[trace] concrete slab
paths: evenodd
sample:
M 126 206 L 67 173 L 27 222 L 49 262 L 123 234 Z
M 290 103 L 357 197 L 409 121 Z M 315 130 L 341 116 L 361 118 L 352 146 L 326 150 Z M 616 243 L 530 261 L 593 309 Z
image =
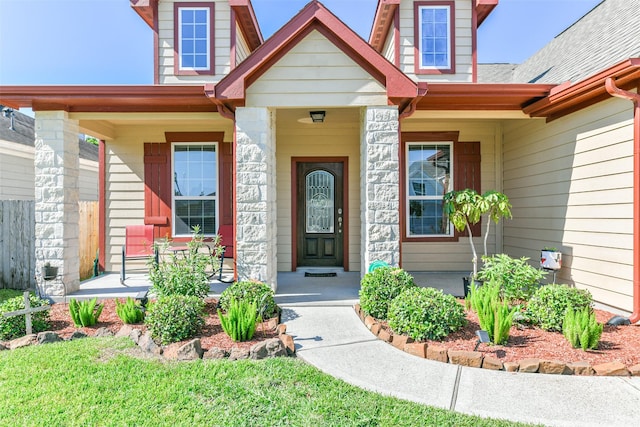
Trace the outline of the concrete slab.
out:
M 282 272 L 278 274 L 278 287 L 275 298 L 277 304 L 281 306 L 306 306 L 313 305 L 320 306 L 324 305 L 339 306 L 351 306 L 359 300 L 360 278 L 359 272 L 337 272 L 337 276 L 333 277 L 305 277 L 303 271 L 295 272 Z

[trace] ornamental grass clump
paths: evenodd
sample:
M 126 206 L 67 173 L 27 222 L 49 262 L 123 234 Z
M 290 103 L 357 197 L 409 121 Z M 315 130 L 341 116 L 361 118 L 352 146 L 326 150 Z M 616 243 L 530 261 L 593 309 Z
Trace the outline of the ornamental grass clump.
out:
M 416 341 L 431 340 L 439 340 L 464 326 L 466 322 L 464 309 L 453 296 L 444 294 L 439 290 L 433 288 L 411 287 L 406 289 L 390 303 L 388 314 L 388 324 L 395 333 L 407 335 Z
M 519 309 L 519 305 L 509 309 L 508 303 L 500 298 L 501 286 L 493 280 L 478 288 L 475 284 L 471 286 L 470 292 L 465 301 L 467 306 L 477 313 L 479 320 L 480 327 L 488 333 L 490 341 L 495 344 L 501 345 L 507 343 L 509 336 L 509 332 L 513 322 L 514 315 Z
M 230 310 L 232 301 L 244 301 L 255 305 L 257 314 L 263 319 L 267 319 L 276 316 L 278 309 L 274 299 L 274 293 L 272 289 L 264 283 L 256 281 L 241 281 L 233 284 L 224 290 L 221 294 L 219 302 L 219 307 L 226 311 Z
M 0 303 L 0 340 L 10 340 L 24 336 L 26 333 L 25 315 L 6 317 L 2 314 L 26 309 L 23 295 L 13 297 L 9 298 Z M 39 311 L 31 314 L 32 324 L 32 332 L 35 333 L 46 331 L 50 328 L 49 321 L 49 311 Z M 49 305 L 49 301 L 44 299 L 39 298 L 33 294 L 29 294 L 30 307 L 37 307 Z
M 563 322 L 562 331 L 564 336 L 574 348 L 582 348 L 582 350 L 593 349 L 597 349 L 603 329 L 603 325 L 597 322 L 594 314 L 590 308 L 586 307 L 579 310 L 567 309 Z
M 390 304 L 394 298 L 401 294 L 404 290 L 416 287 L 412 276 L 402 269 L 391 267 L 380 267 L 366 274 L 361 281 L 361 288 L 359 292 L 360 304 L 365 313 L 377 319 L 386 320 Z
M 127 297 L 126 301 L 123 303 L 116 299 L 115 301 L 116 309 L 116 313 L 121 320 L 126 324 L 133 324 L 140 323 L 144 318 L 144 311 L 140 304 L 130 297 Z
M 227 335 L 234 341 L 247 341 L 252 339 L 254 335 L 257 326 L 262 320 L 257 312 L 256 304 L 248 302 L 247 300 L 231 300 L 228 311 L 224 314 L 219 310 L 217 311 L 219 316 L 222 328 Z
M 590 308 L 592 304 L 592 296 L 588 290 L 573 288 L 566 285 L 558 284 L 550 284 L 541 287 L 537 290 L 527 304 L 526 315 L 532 323 L 545 330 L 562 332 L 562 325 L 567 309 L 579 310 L 586 308 Z
M 96 324 L 104 307 L 104 304 L 97 304 L 97 297 L 90 300 L 86 300 L 79 302 L 72 298 L 69 304 L 69 312 L 75 326 L 78 327 L 88 327 Z

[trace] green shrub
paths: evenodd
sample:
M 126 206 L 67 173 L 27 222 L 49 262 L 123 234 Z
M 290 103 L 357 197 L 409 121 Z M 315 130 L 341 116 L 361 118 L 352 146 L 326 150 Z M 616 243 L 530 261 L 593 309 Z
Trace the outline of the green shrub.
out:
M 104 307 L 104 304 L 96 305 L 97 301 L 97 297 L 90 300 L 86 300 L 79 302 L 72 298 L 69 304 L 69 311 L 72 319 L 76 327 L 87 327 L 95 325 Z
M 277 314 L 277 307 L 274 298 L 274 292 L 269 286 L 263 283 L 255 281 L 243 281 L 234 283 L 222 292 L 219 302 L 219 306 L 225 311 L 229 311 L 233 300 L 250 302 L 256 306 L 257 314 L 266 319 L 273 317 Z
M 220 319 L 222 328 L 229 337 L 234 341 L 246 341 L 251 340 L 255 332 L 257 324 L 261 321 L 255 303 L 244 300 L 231 300 L 227 315 L 218 310 L 218 315 Z
M 590 308 L 586 307 L 579 310 L 568 309 L 565 315 L 562 328 L 564 335 L 574 348 L 582 348 L 582 350 L 593 349 L 597 349 L 603 329 L 603 325 L 597 322 L 594 314 Z
M 463 327 L 466 321 L 463 307 L 456 300 L 453 296 L 444 294 L 439 290 L 433 288 L 411 287 L 406 289 L 391 302 L 388 312 L 388 323 L 394 332 L 407 335 L 415 340 L 439 340 Z
M 126 324 L 133 324 L 140 323 L 144 318 L 144 312 L 142 307 L 131 297 L 127 297 L 126 301 L 122 304 L 117 298 L 115 301 L 116 309 L 116 313 L 121 320 Z
M 9 299 L 18 296 L 22 296 L 24 291 L 17 290 L 11 289 L 0 289 L 0 304 Z
M 481 287 L 471 286 L 470 293 L 466 300 L 466 305 L 475 311 L 478 316 L 481 329 L 487 331 L 490 339 L 494 344 L 506 344 L 509 337 L 509 332 L 513 322 L 514 314 L 518 311 L 519 306 L 510 309 L 507 303 L 500 298 L 500 286 L 494 281 L 490 281 Z
M 26 335 L 25 315 L 6 317 L 1 314 L 25 309 L 23 294 L 7 299 L 0 304 L 0 339 L 9 340 L 21 337 Z M 48 322 L 49 318 L 49 311 L 33 312 L 31 316 L 32 322 L 32 332 L 36 333 L 48 330 L 50 326 Z M 29 299 L 31 307 L 37 307 L 49 305 L 49 301 L 30 294 Z
M 561 284 L 552 284 L 543 286 L 537 290 L 528 303 L 526 312 L 529 319 L 532 323 L 546 330 L 562 331 L 562 323 L 566 313 L 567 309 L 579 310 L 591 307 L 592 301 L 592 297 L 588 290 L 577 289 Z
M 483 266 L 478 275 L 478 279 L 484 281 L 496 281 L 501 288 L 501 293 L 503 298 L 508 301 L 523 300 L 527 301 L 537 289 L 540 282 L 547 272 L 536 268 L 527 263 L 529 259 L 525 257 L 517 259 L 512 258 L 505 254 L 498 254 L 490 257 L 483 257 Z
M 196 296 L 174 295 L 160 297 L 155 303 L 150 306 L 145 317 L 145 323 L 148 327 L 153 338 L 160 340 L 162 344 L 167 344 L 180 341 L 191 337 L 198 333 L 204 324 L 204 301 Z
M 156 265 L 154 256 L 150 258 L 148 264 L 150 268 L 149 277 L 152 284 L 151 292 L 158 297 L 173 295 L 195 296 L 201 298 L 206 298 L 210 290 L 207 269 L 208 265 L 216 265 L 215 260 L 207 253 L 203 252 L 203 236 L 200 232 L 198 227 L 194 227 L 192 238 L 187 244 L 187 251 L 183 253 L 168 250 L 170 245 L 166 240 L 161 246 L 161 253 L 171 253 L 161 262 Z
M 361 281 L 361 288 L 359 292 L 360 304 L 365 313 L 379 319 L 386 320 L 390 302 L 405 290 L 416 286 L 411 275 L 399 268 L 389 267 L 380 267 L 366 274 Z

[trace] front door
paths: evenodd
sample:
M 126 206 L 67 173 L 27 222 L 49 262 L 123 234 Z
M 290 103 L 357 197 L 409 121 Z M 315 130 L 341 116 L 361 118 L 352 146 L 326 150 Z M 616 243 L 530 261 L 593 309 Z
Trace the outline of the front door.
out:
M 330 267 L 343 267 L 344 257 L 343 252 L 344 235 L 343 176 L 343 162 L 297 162 L 296 218 L 297 230 L 297 266 Z

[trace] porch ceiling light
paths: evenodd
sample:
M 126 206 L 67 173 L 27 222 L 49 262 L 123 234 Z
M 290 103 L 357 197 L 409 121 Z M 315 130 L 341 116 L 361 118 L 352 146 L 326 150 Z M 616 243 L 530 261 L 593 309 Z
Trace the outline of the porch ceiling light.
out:
M 326 112 L 324 111 L 310 111 L 310 116 L 313 123 L 323 123 L 325 118 Z

